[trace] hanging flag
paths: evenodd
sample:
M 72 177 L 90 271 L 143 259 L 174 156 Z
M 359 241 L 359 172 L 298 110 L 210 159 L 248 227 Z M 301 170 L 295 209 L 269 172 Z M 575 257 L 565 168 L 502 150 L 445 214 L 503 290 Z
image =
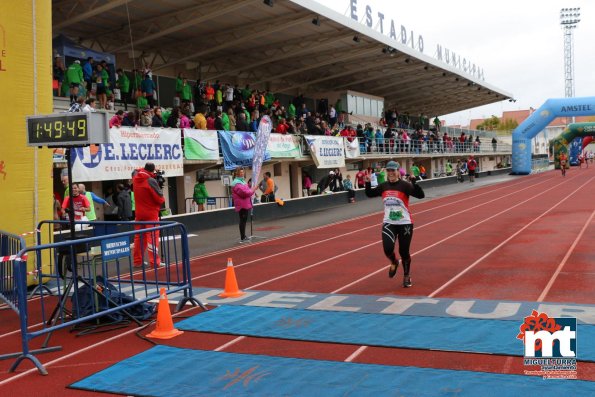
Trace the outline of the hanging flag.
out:
M 259 124 L 254 151 L 254 154 L 252 166 L 252 186 L 258 185 L 263 161 L 266 155 L 266 150 L 272 128 L 272 122 L 269 116 L 265 115 L 261 118 Z

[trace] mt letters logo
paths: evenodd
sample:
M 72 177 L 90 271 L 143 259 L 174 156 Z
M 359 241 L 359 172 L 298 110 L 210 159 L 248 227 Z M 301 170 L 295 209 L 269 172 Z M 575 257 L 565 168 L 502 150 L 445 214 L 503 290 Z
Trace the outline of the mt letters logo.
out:
M 520 327 L 520 332 L 516 338 L 524 341 L 524 366 L 537 366 L 538 370 L 525 370 L 526 375 L 541 375 L 544 379 L 559 378 L 576 379 L 577 337 L 577 318 L 551 318 L 545 313 L 540 313 L 534 310 L 530 316 L 525 317 L 524 322 Z

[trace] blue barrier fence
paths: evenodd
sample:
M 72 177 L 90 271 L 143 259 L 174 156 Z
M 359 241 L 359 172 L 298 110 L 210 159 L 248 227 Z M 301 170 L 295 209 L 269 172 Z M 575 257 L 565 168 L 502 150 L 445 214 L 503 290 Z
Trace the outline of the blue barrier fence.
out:
M 188 303 L 206 309 L 203 304 L 193 297 L 188 244 L 186 228 L 178 222 L 76 222 L 76 233 L 73 240 L 70 233 L 52 232 L 57 224 L 63 229 L 67 222 L 59 221 L 44 221 L 39 224 L 37 236 L 37 245 L 30 247 L 23 245 L 13 249 L 20 260 L 15 260 L 13 282 L 10 289 L 3 295 L 16 297 L 10 305 L 16 307 L 21 329 L 22 352 L 9 355 L 3 358 L 18 357 L 9 370 L 14 371 L 23 359 L 30 359 L 42 374 L 48 373 L 34 354 L 57 350 L 62 347 L 48 347 L 52 332 L 71 326 L 85 334 L 105 325 L 127 324 L 133 321 L 140 325 L 154 314 L 155 305 L 149 301 L 160 299 L 160 289 L 165 288 L 168 295 L 177 292 L 179 299 L 176 311 Z M 35 297 L 27 297 L 27 259 L 35 262 L 35 271 L 38 275 Z M 42 335 L 46 337 L 41 349 L 31 350 L 28 345 L 31 340 Z

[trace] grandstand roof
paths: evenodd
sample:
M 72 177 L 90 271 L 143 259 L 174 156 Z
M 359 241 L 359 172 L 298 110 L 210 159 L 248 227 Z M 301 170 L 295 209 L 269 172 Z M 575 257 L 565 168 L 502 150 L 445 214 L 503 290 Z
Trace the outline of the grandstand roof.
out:
M 510 94 L 488 84 L 484 81 L 400 43 L 379 32 L 325 7 L 314 0 L 274 0 L 271 7 L 261 0 L 224 0 L 218 1 L 196 0 L 98 0 L 93 2 L 57 0 L 53 2 L 53 35 L 64 34 L 89 47 L 116 54 L 119 64 L 133 64 L 129 59 L 133 54 L 148 61 L 156 73 L 174 76 L 181 72 L 191 79 L 228 82 L 295 95 L 299 93 L 317 98 L 319 93 L 352 90 L 385 98 L 385 107 L 395 106 L 400 113 L 442 115 L 511 98 Z

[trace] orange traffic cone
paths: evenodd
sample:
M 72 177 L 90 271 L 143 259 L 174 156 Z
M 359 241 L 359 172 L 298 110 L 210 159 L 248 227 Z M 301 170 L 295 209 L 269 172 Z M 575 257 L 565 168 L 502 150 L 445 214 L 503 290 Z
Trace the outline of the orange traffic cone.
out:
M 174 328 L 170 309 L 167 297 L 165 288 L 161 288 L 160 293 L 160 299 L 159 301 L 157 318 L 155 331 L 154 330 L 146 336 L 152 338 L 165 339 L 169 339 L 179 335 L 183 333 L 183 331 L 180 331 Z
M 228 258 L 227 266 L 226 270 L 225 289 L 223 293 L 219 294 L 219 297 L 226 298 L 232 298 L 239 297 L 245 294 L 243 291 L 239 290 L 232 261 L 232 259 Z

